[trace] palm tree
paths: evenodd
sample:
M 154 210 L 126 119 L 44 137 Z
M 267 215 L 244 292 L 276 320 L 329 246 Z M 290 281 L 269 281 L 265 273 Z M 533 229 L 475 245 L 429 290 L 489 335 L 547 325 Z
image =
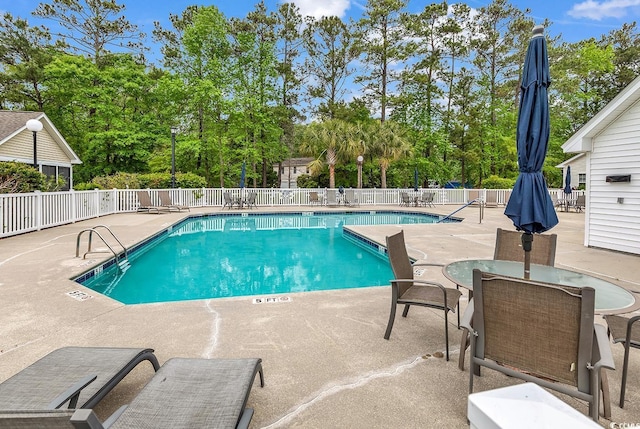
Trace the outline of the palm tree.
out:
M 410 146 L 406 138 L 406 132 L 402 126 L 395 122 L 388 120 L 384 122 L 374 121 L 367 128 L 366 139 L 369 143 L 372 153 L 377 157 L 381 172 L 381 187 L 386 189 L 386 172 L 392 162 L 402 157 L 411 155 L 412 151 Z
M 329 188 L 335 188 L 335 166 L 338 161 L 343 159 L 347 159 L 350 153 L 349 141 L 351 141 L 349 137 L 351 125 L 341 120 L 332 119 L 321 123 L 313 123 L 308 126 L 303 134 L 300 148 L 301 152 L 307 155 L 317 156 L 317 159 L 312 162 L 309 166 L 310 170 L 313 174 L 318 174 L 324 166 L 325 162 L 329 167 Z M 322 160 L 322 155 L 325 155 L 325 161 Z

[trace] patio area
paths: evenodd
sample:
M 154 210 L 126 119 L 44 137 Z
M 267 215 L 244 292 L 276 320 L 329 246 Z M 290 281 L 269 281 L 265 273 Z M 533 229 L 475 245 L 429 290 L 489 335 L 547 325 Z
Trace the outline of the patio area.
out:
M 262 357 L 266 387 L 255 382 L 248 405 L 255 409 L 251 428 L 396 428 L 467 428 L 468 372 L 457 369 L 461 331 L 455 329 L 455 315 L 450 318 L 451 361 L 441 357 L 445 350 L 441 311 L 414 307 L 406 319 L 398 315 L 389 341 L 383 339 L 389 313 L 390 287 L 381 287 L 287 294 L 291 299 L 285 302 L 254 304 L 250 297 L 125 306 L 68 280 L 104 259 L 108 254 L 93 254 L 86 260 L 74 257 L 78 232 L 95 225 L 108 225 L 127 247 L 191 214 L 222 211 L 218 208 L 195 208 L 189 213 L 144 214 L 134 213 L 112 215 L 8 238 L 0 239 L 0 300 L 4 305 L 0 318 L 0 382 L 57 348 L 69 345 L 139 347 L 153 348 L 161 364 L 171 357 Z M 455 214 L 465 220 L 460 224 L 403 225 L 410 256 L 444 264 L 461 259 L 493 258 L 496 228 L 514 229 L 502 207 L 486 209 L 480 224 L 478 207 L 472 205 Z M 550 232 L 558 235 L 556 267 L 588 273 L 633 290 L 640 290 L 640 257 L 583 247 L 584 213 L 558 212 L 560 223 Z M 612 420 L 599 419 L 604 428 L 612 423 L 640 424 L 640 352 L 631 352 L 624 410 L 618 406 L 623 350 L 622 344 L 611 345 L 617 369 L 608 373 L 612 403 Z M 141 364 L 94 409 L 102 420 L 122 405 L 130 401 L 152 375 L 151 365 Z M 490 370 L 474 381 L 475 393 L 522 382 Z M 350 228 L 382 244 L 385 236 L 398 231 L 399 225 L 380 226 L 355 226 Z M 406 208 L 446 215 L 460 206 L 439 205 L 434 208 Z M 587 415 L 586 403 L 557 394 L 579 411 Z M 453 287 L 438 268 L 427 277 Z M 80 301 L 67 293 L 78 290 L 92 296 Z M 268 208 L 264 211 L 300 211 L 300 208 L 278 209 Z M 302 210 L 344 210 L 305 206 Z M 377 209 L 363 205 L 355 210 Z M 376 207 L 380 210 L 393 210 L 397 207 Z M 461 301 L 464 311 L 466 292 Z

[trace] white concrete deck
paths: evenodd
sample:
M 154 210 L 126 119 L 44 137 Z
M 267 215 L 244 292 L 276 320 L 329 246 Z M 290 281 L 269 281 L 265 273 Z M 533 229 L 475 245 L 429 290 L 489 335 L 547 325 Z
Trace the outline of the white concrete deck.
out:
M 445 350 L 441 312 L 416 307 L 405 320 L 398 315 L 390 340 L 382 339 L 389 314 L 390 288 L 384 287 L 291 294 L 291 303 L 253 304 L 251 297 L 125 306 L 68 280 L 101 260 L 101 254 L 86 261 L 75 257 L 76 236 L 83 228 L 106 223 L 128 247 L 189 213 L 156 215 L 131 213 L 104 217 L 0 240 L 0 382 L 52 350 L 65 345 L 153 347 L 161 363 L 172 357 L 262 357 L 267 386 L 254 385 L 248 405 L 256 409 L 251 428 L 467 428 L 468 373 L 457 369 L 460 332 L 455 329 L 455 316 L 450 319 L 451 361 L 433 355 Z M 479 223 L 478 208 L 469 207 L 457 214 L 466 219 L 461 224 L 403 225 L 410 253 L 417 258 L 426 253 L 429 261 L 445 263 L 464 258 L 492 258 L 496 227 L 513 228 L 500 207 L 486 209 L 484 222 Z M 558 213 L 560 224 L 550 232 L 558 234 L 557 267 L 587 272 L 631 289 L 640 289 L 640 257 L 583 247 L 583 213 Z M 618 408 L 622 354 L 622 345 L 611 345 L 618 370 L 609 373 L 612 401 L 612 421 L 601 419 L 599 423 L 608 428 L 611 422 L 640 424 L 640 351 L 632 350 L 625 409 Z M 152 374 L 151 366 L 143 365 L 135 370 L 95 409 L 102 419 L 121 405 L 131 400 Z M 474 382 L 476 392 L 521 382 L 485 370 L 482 377 Z M 380 243 L 400 226 L 352 227 Z M 66 293 L 79 289 L 94 297 L 81 302 Z M 446 215 L 457 207 L 439 206 L 422 210 Z M 586 413 L 586 403 L 560 396 L 581 412 Z M 431 276 L 452 287 L 438 270 Z

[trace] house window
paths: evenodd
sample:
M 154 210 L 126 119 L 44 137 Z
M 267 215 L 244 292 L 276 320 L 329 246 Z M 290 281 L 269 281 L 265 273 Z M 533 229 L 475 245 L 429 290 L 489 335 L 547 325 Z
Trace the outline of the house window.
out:
M 42 165 L 41 170 L 43 174 L 55 181 L 62 179 L 64 183 L 60 189 L 60 190 L 67 191 L 70 189 L 70 177 L 71 171 L 70 167 L 55 166 L 47 165 Z
M 586 173 L 581 173 L 580 175 L 579 173 L 578 182 L 580 184 L 586 184 Z

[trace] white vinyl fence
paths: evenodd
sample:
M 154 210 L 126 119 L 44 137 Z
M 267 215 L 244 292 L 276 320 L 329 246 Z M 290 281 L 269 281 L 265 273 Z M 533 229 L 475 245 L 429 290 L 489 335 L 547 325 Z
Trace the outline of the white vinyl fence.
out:
M 49 192 L 39 192 L 19 194 L 0 194 L 0 238 L 117 213 L 135 212 L 139 204 L 135 189 L 114 189 L 110 190 Z M 199 189 L 169 189 L 173 203 L 195 207 L 223 207 L 223 192 L 229 192 L 235 197 L 245 196 L 249 192 L 257 192 L 257 207 L 310 206 L 309 192 L 316 192 L 323 197 L 328 192 L 339 192 L 333 189 L 226 188 L 203 188 Z M 425 192 L 435 192 L 434 204 L 440 205 L 446 204 L 460 206 L 476 198 L 485 199 L 487 190 L 451 189 L 422 189 L 416 192 L 412 189 L 355 189 L 355 194 L 360 204 L 370 206 L 398 206 L 401 200 L 400 193 L 407 192 L 413 197 Z M 497 203 L 504 206 L 512 190 L 490 190 L 497 193 Z M 157 190 L 149 189 L 152 201 L 159 205 Z M 550 190 L 550 193 L 560 195 L 561 190 Z

